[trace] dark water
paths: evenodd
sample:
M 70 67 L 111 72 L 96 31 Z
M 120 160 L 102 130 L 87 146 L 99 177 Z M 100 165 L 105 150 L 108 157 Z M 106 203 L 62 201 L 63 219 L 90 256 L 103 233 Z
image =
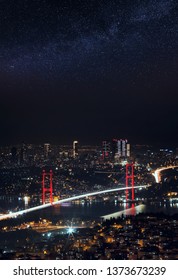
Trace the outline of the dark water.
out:
M 34 212 L 28 214 L 28 217 L 37 219 L 42 218 L 46 218 L 55 221 L 61 219 L 71 219 L 75 218 L 88 219 L 94 219 L 102 216 L 111 215 L 107 217 L 116 217 L 121 214 L 125 214 L 134 215 L 140 213 L 158 213 L 163 212 L 166 214 L 172 215 L 178 212 L 178 203 L 172 201 L 162 202 L 144 203 L 144 205 L 137 206 L 139 204 L 123 203 L 118 203 L 118 201 L 113 200 L 111 201 L 97 201 L 90 203 L 85 202 L 80 204 L 73 202 L 67 203 L 57 206 L 50 207 L 45 209 Z M 25 205 L 24 200 L 19 200 L 18 197 L 0 197 L 0 212 L 2 213 L 3 210 L 7 210 L 12 211 L 23 209 L 29 206 Z M 131 207 L 131 211 L 127 210 Z

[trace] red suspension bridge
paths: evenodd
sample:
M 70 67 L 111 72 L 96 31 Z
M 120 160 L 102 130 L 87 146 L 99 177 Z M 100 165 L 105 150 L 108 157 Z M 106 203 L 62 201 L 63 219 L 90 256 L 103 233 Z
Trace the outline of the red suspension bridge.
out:
M 51 169 L 50 172 L 45 172 L 47 171 L 43 170 L 42 175 L 42 204 L 45 204 L 46 198 L 46 194 L 49 194 L 49 200 L 52 205 L 53 202 L 53 173 Z M 134 185 L 134 164 L 132 163 L 127 163 L 126 166 L 126 178 L 125 176 L 126 184 L 125 190 L 126 198 L 126 202 L 129 198 L 129 191 L 131 188 L 131 198 L 133 202 L 135 200 Z M 47 186 L 48 183 L 48 188 Z
M 11 213 L 5 214 L 0 216 L 0 220 L 17 217 L 17 216 L 25 214 L 30 212 L 39 210 L 56 205 L 66 202 L 72 201 L 80 199 L 87 197 L 96 196 L 96 195 L 108 193 L 121 191 L 125 191 L 126 197 L 126 202 L 129 198 L 129 191 L 131 191 L 131 201 L 134 201 L 135 197 L 134 190 L 136 189 L 140 189 L 149 187 L 149 185 L 135 186 L 134 185 L 134 165 L 133 163 L 131 164 L 127 164 L 126 167 L 126 185 L 125 187 L 119 186 L 116 188 L 108 189 L 100 191 L 92 192 L 78 195 L 59 200 L 54 202 L 53 197 L 53 173 L 51 169 L 48 173 L 44 170 L 43 169 L 42 176 L 42 205 L 37 206 L 22 210 Z M 47 195 L 48 194 L 49 203 L 47 200 L 46 202 Z
M 134 190 L 137 189 L 141 189 L 150 187 L 152 185 L 145 185 L 135 186 L 134 183 L 134 164 L 132 163 L 128 163 L 127 165 L 126 163 L 125 187 L 119 186 L 116 188 L 108 189 L 100 191 L 87 193 L 74 196 L 59 200 L 54 202 L 53 199 L 53 173 L 51 169 L 50 172 L 45 172 L 47 171 L 43 170 L 42 177 L 42 205 L 37 206 L 22 210 L 11 213 L 0 215 L 0 220 L 4 220 L 9 218 L 13 218 L 30 212 L 35 211 L 56 205 L 63 203 L 80 199 L 87 197 L 95 196 L 101 194 L 116 192 L 121 191 L 125 191 L 126 202 L 127 200 L 132 201 L 136 200 L 135 199 L 135 195 Z M 170 169 L 178 168 L 177 164 L 173 166 L 162 167 L 155 170 L 152 174 L 155 178 L 155 180 L 158 184 L 161 180 L 161 172 L 165 170 Z M 46 202 L 47 195 L 48 193 L 49 198 L 49 202 Z M 131 191 L 131 199 L 129 200 L 129 191 Z

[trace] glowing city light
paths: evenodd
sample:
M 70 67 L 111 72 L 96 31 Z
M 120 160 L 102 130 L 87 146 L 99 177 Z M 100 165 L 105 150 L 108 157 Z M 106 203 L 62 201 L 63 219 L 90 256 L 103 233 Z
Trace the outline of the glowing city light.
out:
M 155 179 L 156 183 L 160 183 L 161 179 L 161 177 L 160 173 L 165 170 L 173 168 L 171 169 L 173 169 L 177 167 L 178 167 L 176 164 L 175 166 L 171 166 L 163 167 L 156 169 L 154 173 L 151 174 L 155 177 Z
M 25 204 L 28 204 L 29 200 L 29 197 L 25 196 L 24 199 Z
M 67 229 L 67 232 L 68 234 L 72 234 L 74 231 L 74 229 L 70 227 Z

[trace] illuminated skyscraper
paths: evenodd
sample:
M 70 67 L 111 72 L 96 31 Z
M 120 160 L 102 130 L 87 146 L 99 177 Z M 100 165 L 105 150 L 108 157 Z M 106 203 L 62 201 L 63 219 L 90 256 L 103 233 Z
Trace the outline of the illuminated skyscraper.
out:
M 46 159 L 48 158 L 50 150 L 50 144 L 49 143 L 45 143 L 44 146 L 44 155 Z
M 124 157 L 130 157 L 130 144 L 129 144 L 127 139 L 113 139 L 114 145 L 114 152 L 113 152 L 115 157 L 117 158 Z
M 102 144 L 102 159 L 108 159 L 110 155 L 110 143 L 106 141 L 103 141 Z
M 127 140 L 121 140 L 122 145 L 121 146 L 121 153 L 122 157 L 126 157 L 126 150 Z
M 73 141 L 73 158 L 77 158 L 75 157 L 78 156 L 78 141 L 74 140 L 76 141 Z
M 130 144 L 128 142 L 126 146 L 127 148 L 127 149 L 126 152 L 127 150 L 126 155 L 128 157 L 130 157 Z
M 20 164 L 22 164 L 26 161 L 27 155 L 27 148 L 25 144 L 26 143 L 23 143 L 21 148 L 20 151 Z

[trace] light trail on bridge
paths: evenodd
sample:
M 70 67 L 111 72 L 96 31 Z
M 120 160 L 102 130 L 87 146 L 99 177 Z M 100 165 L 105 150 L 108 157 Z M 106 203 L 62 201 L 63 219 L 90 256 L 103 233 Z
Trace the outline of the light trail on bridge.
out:
M 169 169 L 173 169 L 178 167 L 178 165 L 173 166 L 161 167 L 155 170 L 156 171 L 151 174 L 155 177 L 156 183 L 160 183 L 161 181 L 161 177 L 160 173 L 165 170 Z
M 39 210 L 56 205 L 67 202 L 75 200 L 80 199 L 87 197 L 93 196 L 101 194 L 113 192 L 126 190 L 126 187 L 120 187 L 113 189 L 109 189 L 101 191 L 93 192 L 84 194 L 71 197 L 63 199 L 57 201 L 52 203 L 48 203 L 33 207 L 15 212 L 6 214 L 0 216 L 0 221 L 3 220 L 11 218 L 15 218 L 20 215 L 26 214 L 31 212 Z M 134 189 L 151 187 L 149 186 L 151 185 L 145 185 L 141 186 L 134 186 Z M 127 190 L 132 189 L 132 187 L 128 187 Z

